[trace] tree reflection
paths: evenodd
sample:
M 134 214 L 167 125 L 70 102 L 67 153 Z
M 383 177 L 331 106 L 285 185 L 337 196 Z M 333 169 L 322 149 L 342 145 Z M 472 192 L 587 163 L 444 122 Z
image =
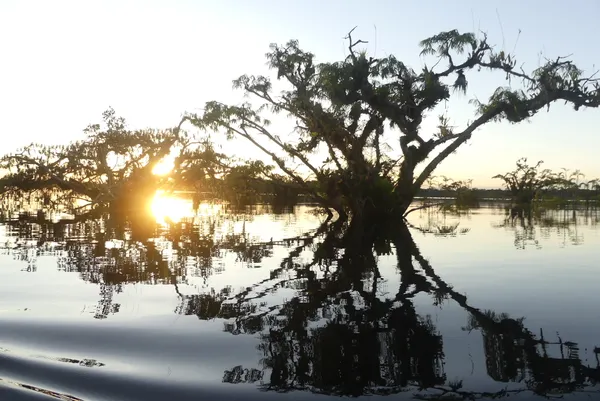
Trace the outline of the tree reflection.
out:
M 9 241 L 2 247 L 16 259 L 27 263 L 27 271 L 35 272 L 37 260 L 40 256 L 51 255 L 57 257 L 58 269 L 65 272 L 77 272 L 84 281 L 97 284 L 99 288 L 99 299 L 94 314 L 96 319 L 104 319 L 120 310 L 120 305 L 114 301 L 115 294 L 122 292 L 123 286 L 131 283 L 175 285 L 186 282 L 190 275 L 206 279 L 223 268 L 214 264 L 214 259 L 233 252 L 238 260 L 250 264 L 259 262 L 270 255 L 273 247 L 272 243 L 261 244 L 253 243 L 250 233 L 244 229 L 240 232 L 227 232 L 222 235 L 216 235 L 216 230 L 226 222 L 251 222 L 258 211 L 247 207 L 243 213 L 233 214 L 225 213 L 207 217 L 199 223 L 184 219 L 179 222 L 169 222 L 167 227 L 159 225 L 146 213 L 142 212 L 128 216 L 127 220 L 98 212 L 55 221 L 44 213 L 30 214 L 22 213 L 14 218 L 6 216 L 2 223 L 6 226 Z M 192 299 L 190 305 L 196 305 L 196 301 Z
M 576 343 L 564 341 L 559 337 L 557 342 L 549 342 L 544 339 L 543 332 L 537 337 L 523 326 L 523 319 L 512 319 L 505 315 L 497 315 L 491 311 L 486 311 L 478 318 L 472 313 L 469 323 L 468 328 L 481 330 L 483 337 L 487 371 L 488 375 L 498 382 L 526 382 L 527 388 L 539 394 L 558 394 L 569 393 L 583 388 L 587 385 L 596 385 L 600 379 L 600 363 L 594 368 L 583 365 L 579 356 L 579 348 Z M 549 347 L 557 348 L 559 357 L 550 357 Z
M 422 256 L 407 227 L 396 227 L 392 230 L 373 229 L 363 224 L 352 222 L 326 232 L 316 249 L 314 261 L 301 267 L 288 261 L 281 264 L 281 269 L 292 269 L 294 273 L 273 285 L 294 288 L 297 295 L 280 305 L 267 307 L 259 301 L 268 290 L 255 294 L 250 291 L 231 297 L 223 297 L 222 305 L 231 302 L 226 314 L 211 316 L 226 318 L 225 330 L 233 334 L 260 334 L 260 370 L 265 372 L 260 388 L 277 391 L 303 390 L 338 395 L 389 394 L 408 390 L 428 389 L 438 391 L 422 397 L 435 397 L 451 393 L 460 398 L 494 397 L 527 390 L 543 395 L 568 393 L 596 384 L 600 376 L 600 365 L 593 367 L 585 366 L 579 358 L 577 344 L 560 339 L 553 343 L 535 335 L 524 326 L 523 320 L 475 308 L 468 303 L 466 296 L 458 293 L 438 275 L 428 261 Z M 469 321 L 465 330 L 479 330 L 483 336 L 488 376 L 499 382 L 522 382 L 526 387 L 516 390 L 502 390 L 497 393 L 477 393 L 461 390 L 462 382 L 448 382 L 444 370 L 443 340 L 430 317 L 417 314 L 412 300 L 418 293 L 430 293 L 439 304 L 440 298 L 452 300 L 469 313 Z M 394 247 L 401 281 L 398 291 L 393 297 L 383 297 L 378 292 L 379 276 L 377 257 L 390 251 Z M 550 357 L 547 351 L 551 346 L 560 347 L 560 357 Z M 188 309 L 188 313 L 202 315 L 201 311 Z
M 381 227 L 359 219 L 349 221 L 326 221 L 311 233 L 299 237 L 261 243 L 252 239 L 243 222 L 251 220 L 253 213 L 210 216 L 201 221 L 184 220 L 159 226 L 144 219 L 120 221 L 104 216 L 89 216 L 69 221 L 54 222 L 40 215 L 5 221 L 15 239 L 10 251 L 29 265 L 35 265 L 35 258 L 44 252 L 57 255 L 60 270 L 78 273 L 84 281 L 99 284 L 100 298 L 93 317 L 104 319 L 120 310 L 114 296 L 129 283 L 172 285 L 180 301 L 174 312 L 203 320 L 222 319 L 225 332 L 234 335 L 253 335 L 258 337 L 260 358 L 255 366 L 238 365 L 223 371 L 224 383 L 254 383 L 266 391 L 301 391 L 350 396 L 418 391 L 421 398 L 452 396 L 459 399 L 494 397 L 527 390 L 542 395 L 561 394 L 583 390 L 597 384 L 600 378 L 600 363 L 597 357 L 595 366 L 587 366 L 581 361 L 578 345 L 560 338 L 553 342 L 527 328 L 523 319 L 475 307 L 440 276 L 422 254 L 407 226 Z M 449 381 L 446 373 L 443 337 L 430 316 L 419 314 L 416 309 L 416 296 L 431 296 L 435 305 L 453 301 L 469 315 L 464 330 L 481 332 L 488 376 L 500 383 L 518 382 L 524 386 L 491 393 L 466 391 L 460 381 Z M 290 252 L 265 279 L 237 292 L 230 286 L 192 295 L 182 293 L 180 287 L 191 275 L 207 279 L 222 268 L 216 261 L 229 251 L 242 263 L 255 264 L 272 257 L 274 247 L 285 247 Z M 398 288 L 391 290 L 382 276 L 380 258 L 393 258 L 400 278 Z M 242 229 L 218 234 L 218 227 L 227 219 L 239 219 Z M 513 216 L 506 220 L 507 228 L 527 221 L 527 216 Z M 537 227 L 553 226 L 546 220 L 533 216 L 528 224 Z M 272 296 L 280 288 L 293 296 L 282 300 Z M 313 256 L 309 262 L 303 259 L 307 252 Z
M 600 221 L 600 208 L 546 209 L 542 207 L 526 209 L 505 208 L 503 220 L 493 226 L 514 232 L 514 244 L 517 249 L 525 249 L 531 247 L 542 248 L 541 240 L 547 240 L 552 237 L 558 239 L 561 246 L 574 245 L 581 245 L 584 240 L 583 234 L 578 227 L 586 225 L 596 226 Z

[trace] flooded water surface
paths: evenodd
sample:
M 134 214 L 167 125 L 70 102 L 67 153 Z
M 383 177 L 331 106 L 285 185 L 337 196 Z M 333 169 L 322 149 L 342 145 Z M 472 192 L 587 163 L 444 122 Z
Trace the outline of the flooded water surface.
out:
M 568 399 L 600 399 L 596 384 L 600 378 L 600 212 L 586 210 L 546 210 L 527 218 L 507 215 L 502 204 L 492 203 L 459 215 L 425 210 L 410 214 L 410 225 L 388 234 L 366 234 L 370 230 L 332 222 L 308 205 L 281 210 L 259 205 L 235 211 L 222 206 L 202 204 L 195 213 L 186 199 L 157 198 L 152 205 L 153 218 L 127 224 L 98 218 L 74 221 L 53 216 L 6 216 L 0 227 L 0 400 L 148 400 L 327 399 L 342 396 L 367 396 L 385 399 L 489 399 L 503 395 L 515 400 L 562 396 Z

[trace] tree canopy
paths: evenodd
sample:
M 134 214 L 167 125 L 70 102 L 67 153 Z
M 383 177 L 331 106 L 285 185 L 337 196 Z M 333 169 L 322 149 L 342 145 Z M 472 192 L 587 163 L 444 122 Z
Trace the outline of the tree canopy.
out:
M 557 57 L 528 72 L 518 65 L 514 54 L 491 47 L 486 36 L 452 30 L 421 40 L 421 55 L 431 58 L 436 64 L 412 68 L 393 55 L 381 58 L 372 57 L 359 47 L 365 41 L 353 39 L 351 30 L 347 37 L 349 55 L 338 62 L 317 62 L 314 54 L 302 49 L 295 39 L 283 45 L 273 44 L 266 56 L 271 69 L 285 89 L 275 90 L 273 80 L 267 76 L 243 75 L 232 84 L 258 102 L 229 105 L 214 101 L 206 103 L 201 113 L 188 113 L 176 128 L 165 130 L 129 130 L 111 108 L 104 115 L 104 127 L 90 125 L 86 139 L 61 146 L 30 145 L 0 160 L 0 168 L 8 172 L 0 181 L 0 193 L 58 188 L 70 194 L 83 196 L 94 204 L 105 202 L 129 202 L 132 196 L 145 196 L 161 186 L 177 183 L 206 188 L 219 183 L 234 192 L 254 182 L 267 180 L 295 193 L 302 192 L 329 210 L 335 210 L 341 217 L 356 216 L 387 220 L 390 215 L 402 217 L 409 211 L 409 205 L 440 163 L 467 141 L 477 129 L 491 122 L 505 121 L 516 123 L 526 120 L 556 101 L 568 102 L 576 109 L 600 106 L 600 84 L 594 75 L 587 76 L 567 57 Z M 450 127 L 448 113 L 440 115 L 437 130 L 430 132 L 423 128 L 423 120 L 457 92 L 467 93 L 469 76 L 483 69 L 505 75 L 509 85 L 496 88 L 486 101 L 473 100 L 477 117 L 462 128 Z M 217 152 L 210 141 L 190 137 L 181 129 L 185 121 L 209 133 L 225 131 L 227 137 L 245 140 L 265 154 L 272 161 L 242 160 Z M 272 129 L 269 118 L 280 113 L 295 120 L 294 134 L 286 137 Z M 175 154 L 175 166 L 170 175 L 161 178 L 151 174 L 154 168 L 165 156 Z M 385 141 L 391 136 L 403 153 L 399 158 L 393 157 Z M 323 163 L 315 161 L 316 155 L 326 155 Z
M 248 102 L 240 105 L 227 105 L 217 102 L 207 102 L 203 113 L 190 116 L 191 122 L 198 127 L 209 130 L 225 129 L 228 136 L 244 138 L 268 155 L 277 167 L 312 194 L 316 200 L 342 214 L 404 213 L 420 188 L 441 162 L 468 140 L 476 129 L 490 122 L 505 121 L 517 123 L 532 117 L 540 110 L 559 100 L 572 104 L 575 109 L 600 106 L 599 81 L 592 76 L 587 77 L 569 58 L 558 57 L 529 72 L 519 68 L 514 55 L 504 51 L 497 51 L 488 43 L 487 37 L 453 30 L 435 35 L 420 42 L 422 55 L 433 56 L 438 60 L 433 67 L 423 66 L 416 71 L 394 56 L 375 58 L 356 48 L 364 41 L 352 39 L 352 31 L 347 35 L 349 55 L 341 61 L 330 63 L 316 63 L 314 54 L 301 49 L 298 41 L 293 40 L 284 45 L 273 44 L 267 56 L 270 68 L 276 71 L 277 79 L 285 82 L 289 88 L 276 92 L 273 88 L 273 81 L 265 76 L 244 75 L 234 81 L 234 87 L 263 102 L 257 107 Z M 449 126 L 447 117 L 442 114 L 438 132 L 423 132 L 421 125 L 426 115 L 442 102 L 448 100 L 456 90 L 466 92 L 468 83 L 467 74 L 486 69 L 506 75 L 510 85 L 497 88 L 486 102 L 474 101 L 477 117 L 460 131 Z M 286 140 L 270 129 L 266 111 L 285 114 L 296 121 L 295 140 Z M 392 160 L 385 151 L 382 136 L 390 128 L 395 128 L 402 155 L 400 160 Z M 309 172 L 317 185 L 309 186 L 306 179 L 291 167 L 290 160 L 299 161 Z M 323 165 L 312 164 L 310 156 L 322 149 L 330 156 Z M 520 85 L 511 86 L 514 80 L 520 81 Z
M 492 178 L 502 180 L 506 188 L 511 194 L 517 206 L 529 206 L 533 201 L 542 199 L 544 195 L 551 193 L 555 195 L 560 194 L 566 194 L 572 199 L 582 198 L 589 201 L 592 196 L 598 198 L 597 192 L 600 188 L 598 179 L 584 180 L 584 175 L 578 170 L 570 171 L 563 168 L 561 172 L 554 172 L 549 169 L 540 169 L 544 161 L 539 161 L 534 165 L 528 164 L 527 159 L 524 157 L 517 160 L 515 170 L 493 176 Z
M 153 168 L 166 156 L 171 152 L 171 148 L 177 143 L 184 140 L 180 135 L 180 126 L 174 129 L 164 130 L 127 130 L 123 117 L 118 117 L 113 109 L 109 108 L 103 115 L 103 126 L 96 124 L 89 125 L 85 130 L 86 138 L 63 145 L 45 145 L 33 143 L 15 152 L 0 159 L 0 168 L 7 172 L 0 180 L 1 193 L 22 193 L 26 191 L 42 191 L 45 203 L 52 201 L 52 191 L 58 189 L 62 191 L 62 195 L 74 199 L 81 198 L 95 205 L 117 201 L 122 202 L 131 201 L 133 197 L 141 197 L 155 191 L 161 177 L 152 174 Z

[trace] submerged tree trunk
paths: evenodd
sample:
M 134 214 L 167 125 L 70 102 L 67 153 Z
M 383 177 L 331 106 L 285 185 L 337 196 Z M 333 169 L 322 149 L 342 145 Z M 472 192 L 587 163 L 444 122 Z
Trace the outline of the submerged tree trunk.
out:
M 414 179 L 414 167 L 407 163 L 403 163 L 401 167 L 400 176 L 396 188 L 396 193 L 398 197 L 399 204 L 398 209 L 398 214 L 404 215 L 413 201 L 417 191 L 416 191 L 413 183 Z

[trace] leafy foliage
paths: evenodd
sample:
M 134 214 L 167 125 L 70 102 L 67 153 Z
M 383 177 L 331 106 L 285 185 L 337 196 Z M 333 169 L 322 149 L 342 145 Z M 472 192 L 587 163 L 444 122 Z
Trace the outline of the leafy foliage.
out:
M 563 168 L 561 172 L 556 173 L 548 169 L 541 169 L 542 160 L 532 166 L 527 163 L 527 158 L 521 158 L 516 162 L 517 168 L 510 172 L 495 175 L 494 178 L 503 180 L 506 189 L 510 191 L 517 205 L 525 206 L 530 204 L 535 200 L 553 201 L 559 205 L 569 201 L 577 200 L 594 201 L 600 200 L 600 187 L 598 179 L 584 180 L 585 176 L 578 170 L 571 171 Z
M 191 116 L 192 123 L 205 130 L 223 129 L 228 136 L 244 138 L 273 159 L 273 165 L 325 206 L 336 210 L 341 214 L 371 213 L 383 210 L 403 213 L 426 180 L 443 160 L 469 139 L 474 131 L 488 122 L 505 120 L 516 123 L 531 117 L 540 110 L 558 99 L 574 105 L 575 109 L 600 106 L 600 93 L 597 79 L 587 77 L 568 59 L 559 57 L 528 73 L 516 67 L 516 56 L 503 51 L 497 52 L 488 43 L 486 38 L 452 30 L 443 32 L 421 41 L 422 55 L 437 57 L 435 67 L 411 68 L 393 55 L 377 59 L 356 48 L 365 41 L 352 39 L 352 30 L 347 37 L 349 54 L 344 60 L 328 63 L 316 63 L 314 54 L 301 49 L 298 41 L 293 40 L 284 45 L 273 44 L 266 56 L 270 67 L 287 87 L 277 92 L 268 76 L 244 75 L 234 81 L 234 86 L 260 102 L 257 107 L 248 102 L 238 106 L 230 106 L 215 102 L 208 102 L 203 113 Z M 440 116 L 440 131 L 429 134 L 421 132 L 423 119 L 441 103 L 451 97 L 452 89 L 466 93 L 468 86 L 467 74 L 477 67 L 504 73 L 510 86 L 498 88 L 486 102 L 474 101 L 478 117 L 461 131 L 450 127 L 447 116 Z M 294 137 L 285 139 L 270 130 L 270 121 L 262 115 L 267 112 L 281 113 L 296 121 Z M 384 135 L 389 128 L 393 128 L 402 152 L 401 159 L 393 159 L 387 150 Z M 384 197 L 376 201 L 395 206 L 393 211 L 374 202 L 373 195 L 381 185 L 382 179 L 391 183 Z M 319 152 L 328 156 L 322 164 L 312 161 Z M 418 175 L 415 168 L 431 158 Z M 443 60 L 448 64 L 445 68 L 436 68 Z M 521 85 L 512 86 L 512 79 L 521 81 Z M 297 166 L 302 166 L 308 175 L 301 173 Z
M 184 185 L 200 190 L 252 191 L 250 182 L 270 181 L 280 194 L 305 193 L 323 206 L 344 216 L 363 215 L 385 220 L 391 215 L 404 216 L 412 200 L 440 163 L 469 139 L 474 131 L 492 121 L 522 122 L 559 99 L 575 107 L 600 107 L 600 87 L 593 75 L 588 77 L 569 59 L 562 57 L 547 62 L 529 73 L 518 67 L 515 55 L 492 49 L 486 37 L 450 30 L 420 41 L 423 56 L 434 57 L 435 65 L 412 68 L 394 56 L 375 58 L 357 47 L 366 42 L 352 39 L 352 31 L 347 35 L 349 56 L 337 62 L 317 63 L 314 54 L 301 49 L 298 41 L 293 40 L 284 45 L 273 44 L 266 56 L 270 67 L 285 88 L 275 91 L 273 81 L 267 76 L 243 75 L 233 82 L 233 86 L 259 102 L 227 105 L 215 101 L 207 102 L 202 113 L 186 115 L 177 128 L 169 130 L 128 130 L 124 121 L 111 109 L 103 114 L 104 126 L 92 125 L 86 129 L 87 139 L 62 146 L 29 145 L 18 152 L 0 159 L 0 168 L 9 171 L 0 181 L 0 193 L 42 191 L 57 188 L 97 204 L 147 195 L 159 186 Z M 477 118 L 464 128 L 452 127 L 448 115 L 440 115 L 438 131 L 427 133 L 422 130 L 423 119 L 456 92 L 468 93 L 468 76 L 475 70 L 486 69 L 504 74 L 510 85 L 497 88 L 485 103 L 475 99 Z M 209 140 L 193 141 L 180 127 L 186 121 L 207 132 L 224 131 L 227 137 L 247 140 L 271 159 L 271 163 L 235 159 L 216 151 Z M 273 131 L 269 117 L 278 112 L 295 121 L 294 135 L 283 136 Z M 173 151 L 176 155 L 174 173 L 161 178 L 152 175 L 153 167 Z M 400 144 L 401 157 L 394 156 L 389 142 Z
M 155 191 L 162 179 L 152 174 L 153 168 L 170 153 L 173 146 L 181 140 L 179 127 L 168 130 L 128 130 L 124 119 L 116 115 L 112 108 L 103 113 L 103 126 L 96 124 L 88 126 L 85 130 L 86 138 L 66 145 L 51 145 L 31 144 L 0 159 L 0 168 L 8 171 L 0 180 L 0 192 L 5 195 L 33 191 L 50 192 L 56 188 L 67 193 L 73 198 L 82 198 L 93 205 L 127 199 L 132 196 Z
M 543 161 L 538 161 L 533 167 L 527 163 L 527 158 L 522 158 L 516 161 L 517 168 L 513 171 L 502 174 L 498 174 L 491 178 L 503 180 L 506 187 L 512 194 L 517 204 L 527 205 L 540 196 L 542 191 L 549 189 L 558 183 L 557 177 L 550 169 L 539 169 Z

